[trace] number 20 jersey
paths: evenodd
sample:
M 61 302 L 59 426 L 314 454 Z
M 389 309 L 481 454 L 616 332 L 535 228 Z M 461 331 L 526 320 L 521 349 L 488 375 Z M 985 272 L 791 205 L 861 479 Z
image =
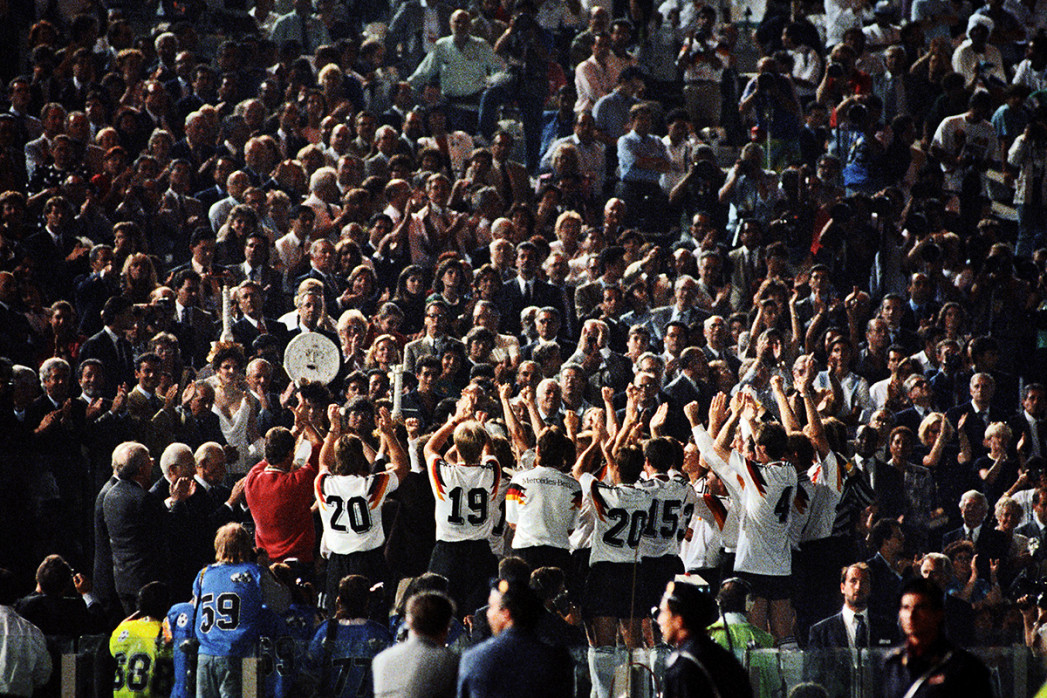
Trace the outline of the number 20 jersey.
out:
M 455 542 L 489 539 L 497 513 L 492 505 L 496 502 L 501 480 L 501 471 L 496 460 L 487 457 L 479 466 L 469 466 L 449 464 L 442 459 L 434 459 L 427 470 L 435 499 L 436 541 Z
M 397 476 L 391 472 L 380 472 L 368 476 L 320 474 L 315 481 L 315 491 L 323 525 L 323 543 L 330 552 L 342 555 L 373 550 L 384 543 L 381 515 L 381 507 L 387 496 L 398 487 Z
M 652 501 L 650 492 L 636 485 L 622 484 L 612 486 L 604 484 L 587 472 L 580 479 L 583 496 L 589 500 L 594 520 L 590 566 L 599 562 L 630 563 L 638 560 L 637 550 L 645 530 Z
M 199 574 L 194 582 L 195 632 L 201 655 L 228 657 L 250 657 L 256 650 L 259 637 L 273 633 L 275 621 L 273 615 L 263 604 L 261 585 L 262 569 L 255 563 L 211 564 Z

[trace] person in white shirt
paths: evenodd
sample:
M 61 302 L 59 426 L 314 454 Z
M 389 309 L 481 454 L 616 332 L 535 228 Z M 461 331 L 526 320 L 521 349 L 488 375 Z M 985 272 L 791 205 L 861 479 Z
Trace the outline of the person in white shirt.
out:
M 871 590 L 871 572 L 867 564 L 859 562 L 845 568 L 841 577 L 840 590 L 845 602 L 840 612 L 812 626 L 810 630 L 808 647 L 814 649 L 825 649 L 842 648 L 859 649 L 871 647 L 879 636 L 878 632 L 874 634 L 870 625 L 868 606 Z
M 591 111 L 597 101 L 613 91 L 618 82 L 619 73 L 627 65 L 626 61 L 613 54 L 610 35 L 605 33 L 597 33 L 594 38 L 591 56 L 575 68 L 575 87 L 578 96 L 574 108 L 575 112 Z
M 710 423 L 723 424 L 715 440 L 700 422 L 699 407 L 695 401 L 684 407 L 697 445 L 704 459 L 729 489 L 740 510 L 741 524 L 734 570 L 752 585 L 756 599 L 751 617 L 754 624 L 770 631 L 781 645 L 793 644 L 790 593 L 792 551 L 788 535 L 798 479 L 795 467 L 782 461 L 789 443 L 785 430 L 779 423 L 754 423 L 759 404 L 749 391 L 741 391 L 731 399 L 731 413 L 728 417 L 726 394 L 717 394 L 710 408 Z M 749 446 L 744 454 L 728 446 L 740 421 Z
M 381 518 L 382 504 L 406 477 L 409 466 L 407 454 L 398 440 L 387 407 L 379 409 L 377 423 L 386 469 L 372 473 L 372 462 L 379 459 L 363 440 L 352 434 L 343 434 L 343 414 L 339 405 L 330 405 L 327 411 L 331 427 L 320 454 L 320 471 L 314 486 L 324 532 L 320 551 L 328 551 L 327 579 L 324 604 L 328 612 L 332 612 L 340 580 L 347 575 L 363 575 L 375 582 L 387 579 L 388 575 L 383 552 L 385 540 Z
M 990 79 L 1006 85 L 1007 80 L 1000 51 L 996 46 L 988 43 L 988 39 L 995 25 L 992 19 L 985 15 L 976 13 L 969 17 L 967 27 L 967 39 L 957 47 L 952 56 L 952 67 L 954 71 L 963 75 L 968 88 L 974 87 L 978 79 Z
M 850 340 L 844 335 L 833 340 L 828 361 L 828 370 L 819 372 L 815 382 L 815 387 L 820 390 L 831 388 L 829 373 L 830 369 L 839 382 L 843 392 L 843 399 L 837 410 L 837 417 L 849 425 L 867 422 L 874 408 L 869 392 L 869 382 L 849 369 L 852 352 Z
M 482 606 L 486 582 L 497 573 L 497 562 L 488 543 L 494 523 L 495 509 L 492 505 L 500 490 L 501 470 L 496 459 L 486 454 L 490 439 L 483 425 L 473 419 L 475 407 L 475 394 L 466 392 L 459 401 L 452 417 L 431 436 L 423 449 L 430 482 L 435 498 L 436 540 L 428 571 L 444 575 L 449 581 L 449 587 L 462 615 Z M 440 451 L 453 433 L 457 461 L 447 462 Z
M 19 595 L 18 581 L 13 573 L 5 569 L 0 569 L 0 668 L 0 694 L 7 696 L 30 696 L 47 682 L 51 675 L 52 663 L 43 632 L 37 627 L 16 613 L 13 606 Z

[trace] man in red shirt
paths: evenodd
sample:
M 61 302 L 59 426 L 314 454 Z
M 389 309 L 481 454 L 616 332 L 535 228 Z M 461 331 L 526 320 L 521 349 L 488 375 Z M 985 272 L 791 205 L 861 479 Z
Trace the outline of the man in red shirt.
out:
M 314 427 L 305 420 L 305 410 L 297 408 L 294 431 L 281 427 L 274 427 L 266 434 L 264 448 L 265 459 L 254 466 L 247 475 L 244 493 L 256 526 L 255 537 L 256 545 L 266 552 L 271 562 L 286 562 L 302 579 L 311 580 L 315 545 L 315 535 L 310 508 L 314 499 L 313 484 L 318 472 L 318 460 L 322 440 Z

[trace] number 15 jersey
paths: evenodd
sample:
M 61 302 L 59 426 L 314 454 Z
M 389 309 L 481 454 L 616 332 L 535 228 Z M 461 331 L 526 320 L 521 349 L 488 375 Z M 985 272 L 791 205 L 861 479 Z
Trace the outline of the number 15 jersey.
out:
M 636 485 L 622 484 L 611 486 L 603 483 L 587 472 L 580 479 L 583 495 L 588 500 L 594 520 L 590 566 L 599 562 L 630 563 L 638 560 L 637 550 L 645 530 L 652 501 L 650 492 Z
M 451 465 L 442 459 L 434 459 L 428 469 L 429 478 L 435 499 L 436 541 L 457 542 L 487 539 L 491 534 L 497 512 L 493 510 L 501 481 L 501 471 L 495 458 L 485 458 L 479 466 Z

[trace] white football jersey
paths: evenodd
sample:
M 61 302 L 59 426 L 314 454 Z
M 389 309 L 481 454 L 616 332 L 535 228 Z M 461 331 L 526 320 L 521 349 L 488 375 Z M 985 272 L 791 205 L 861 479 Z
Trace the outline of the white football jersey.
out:
M 429 478 L 435 499 L 436 541 L 455 542 L 489 539 L 498 514 L 497 498 L 501 482 L 501 471 L 495 458 L 486 458 L 479 466 L 452 465 L 441 459 L 435 459 L 428 469 Z
M 545 545 L 565 549 L 569 548 L 569 536 L 578 524 L 582 500 L 582 492 L 580 483 L 569 474 L 545 466 L 538 466 L 513 476 L 506 497 L 506 512 L 508 522 L 516 526 L 513 544 L 514 549 Z
M 323 525 L 322 547 L 334 553 L 344 555 L 372 550 L 385 543 L 381 517 L 381 506 L 389 494 L 397 489 L 399 479 L 391 470 L 362 477 L 357 475 L 334 475 L 328 472 L 321 473 L 313 483 Z
M 587 472 L 580 481 L 584 497 L 590 500 L 594 514 L 594 523 L 590 566 L 599 562 L 628 563 L 639 561 L 639 547 L 647 521 L 652 499 L 651 493 L 639 484 L 606 485 Z
M 691 540 L 683 540 L 680 544 L 680 555 L 686 570 L 701 568 L 718 567 L 721 562 L 721 549 L 723 545 L 723 535 L 729 520 L 738 518 L 731 510 L 731 503 L 729 497 L 718 497 L 710 493 L 700 493 L 696 491 L 697 499 L 689 526 L 692 530 Z
M 503 469 L 500 474 L 500 481 L 497 493 L 492 501 L 492 514 L 494 518 L 490 536 L 488 540 L 492 553 L 500 559 L 506 551 L 506 537 L 508 529 L 507 522 L 507 503 L 506 496 L 508 492 L 511 474 Z
M 789 526 L 798 480 L 796 470 L 792 465 L 781 463 L 760 464 L 746 459 L 740 452 L 733 452 L 727 467 L 742 483 L 742 500 L 743 507 L 734 570 L 761 575 L 782 576 L 791 574 L 791 546 L 789 536 Z
M 690 524 L 698 498 L 691 484 L 685 479 L 679 476 L 668 476 L 664 478 L 656 476 L 638 483 L 651 494 L 652 500 L 648 515 L 648 521 L 641 543 L 641 557 L 654 558 L 680 554 L 680 545 Z
M 799 539 L 801 543 L 831 537 L 836 516 L 836 509 L 840 501 L 846 474 L 844 470 L 845 463 L 835 452 L 831 451 L 812 466 L 806 473 L 812 486 L 804 488 L 808 493 L 806 520 Z M 795 513 L 801 510 L 797 507 Z
M 592 505 L 591 498 L 584 496 L 584 490 L 578 524 L 570 536 L 570 548 L 572 552 L 591 548 L 595 515 Z M 594 477 L 610 486 L 610 474 L 609 469 L 605 463 L 596 473 Z

